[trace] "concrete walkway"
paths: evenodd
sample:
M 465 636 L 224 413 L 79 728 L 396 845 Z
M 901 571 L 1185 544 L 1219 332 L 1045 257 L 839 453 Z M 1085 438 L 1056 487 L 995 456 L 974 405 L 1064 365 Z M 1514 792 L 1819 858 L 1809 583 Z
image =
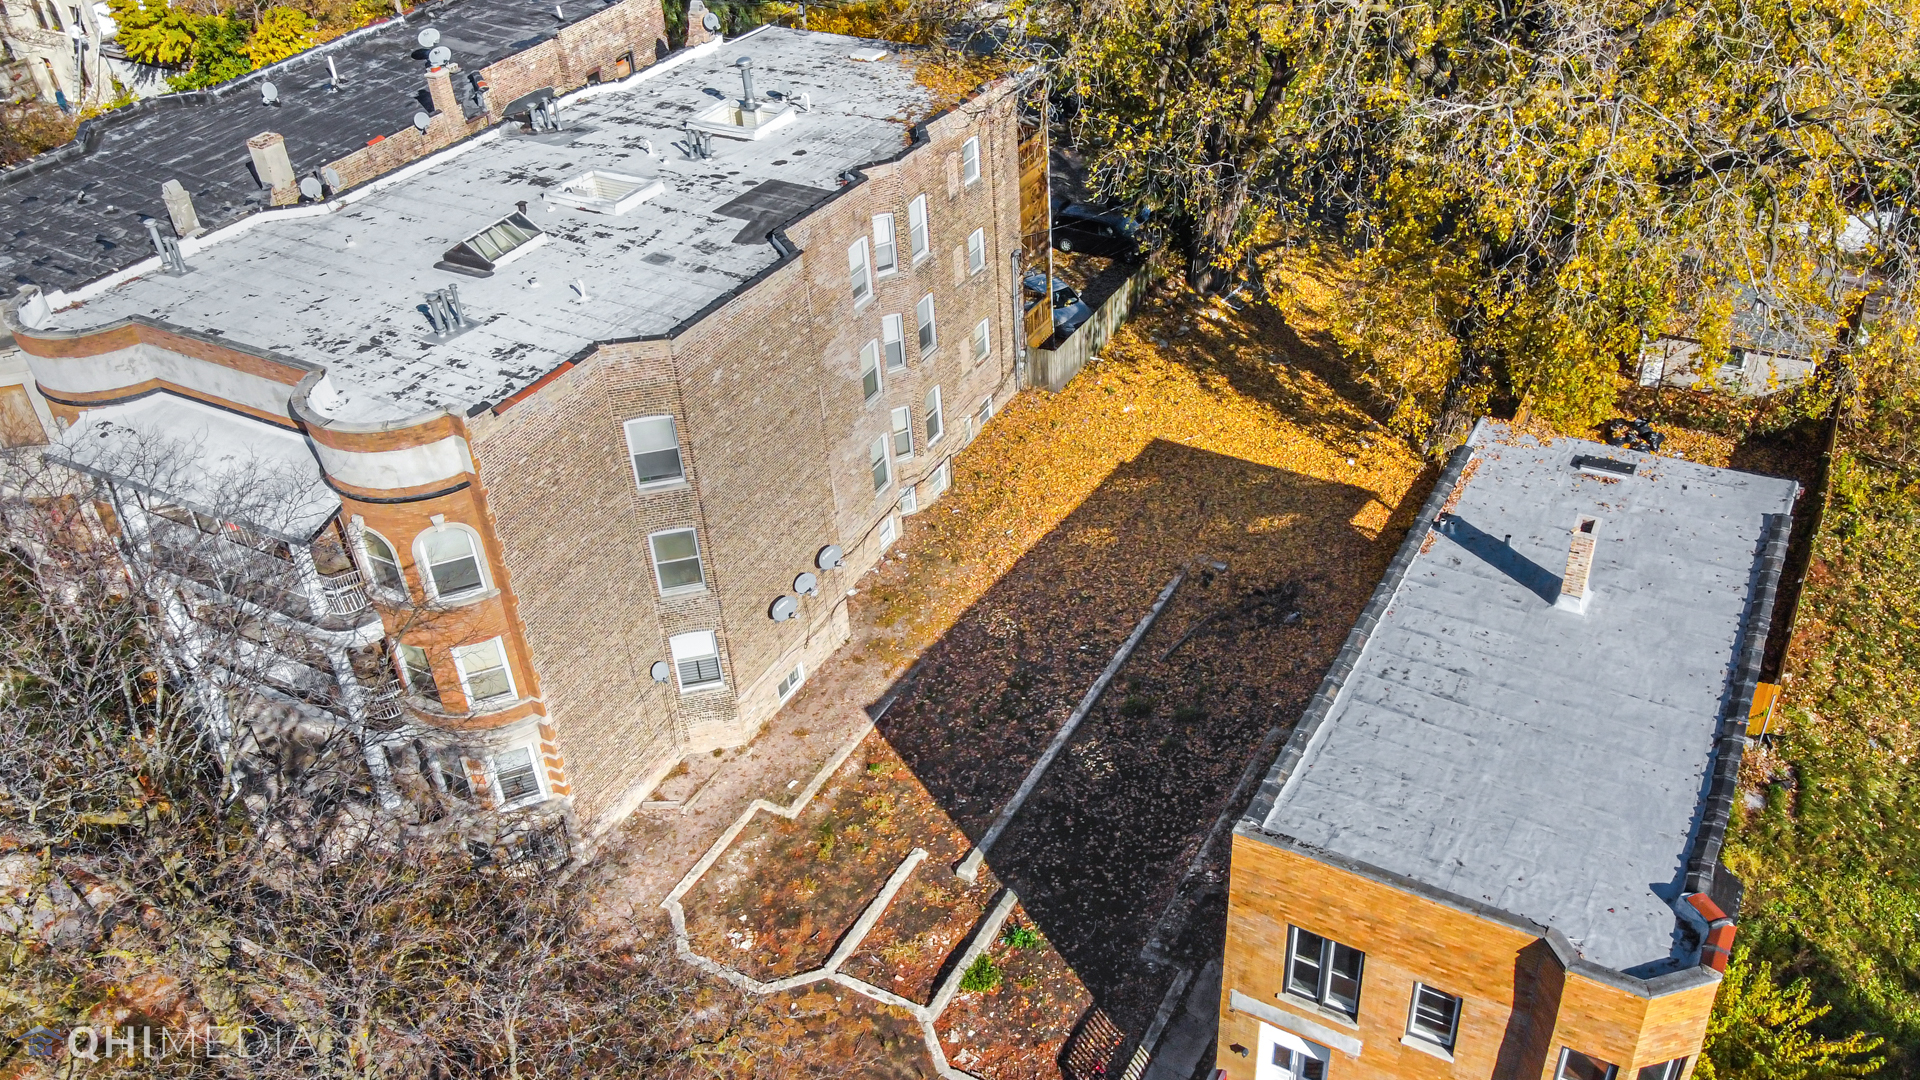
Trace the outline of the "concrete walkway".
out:
M 1212 1059 L 1217 1032 L 1222 975 L 1221 960 L 1215 959 L 1202 969 L 1189 988 L 1182 1008 L 1163 1033 L 1142 1080 L 1210 1080 Z

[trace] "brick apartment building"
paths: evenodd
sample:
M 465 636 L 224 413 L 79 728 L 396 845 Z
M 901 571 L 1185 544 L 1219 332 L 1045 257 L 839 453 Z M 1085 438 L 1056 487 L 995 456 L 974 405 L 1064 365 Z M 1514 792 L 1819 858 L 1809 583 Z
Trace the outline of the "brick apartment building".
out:
M 194 529 L 227 534 L 286 576 L 288 602 L 260 613 L 287 646 L 265 688 L 277 716 L 346 729 L 361 741 L 386 799 L 424 786 L 485 807 L 566 811 L 591 831 L 618 821 L 683 754 L 744 743 L 848 635 L 847 594 L 911 514 L 938 499 L 951 481 L 950 459 L 1013 390 L 1020 348 L 1021 161 L 1037 152 L 1021 129 L 1018 86 L 1005 80 L 937 116 L 908 56 L 868 41 L 768 27 L 733 41 L 698 44 L 621 81 L 605 80 L 385 175 L 310 204 L 263 210 L 157 258 L 68 290 L 23 289 L 5 315 L 60 434 L 49 454 L 101 479 L 122 535 L 157 552 Z M 238 475 L 270 476 L 287 497 L 235 521 L 226 496 Z M 209 581 L 159 575 L 182 618 L 208 602 Z M 138 457 L 170 446 L 190 465 L 141 474 Z
M 1691 1074 L 1733 936 L 1739 886 L 1718 863 L 1797 484 L 1569 439 L 1543 445 L 1486 422 L 1454 457 L 1292 737 L 1234 831 L 1217 1066 L 1231 1080 L 1427 1077 L 1679 1080 Z

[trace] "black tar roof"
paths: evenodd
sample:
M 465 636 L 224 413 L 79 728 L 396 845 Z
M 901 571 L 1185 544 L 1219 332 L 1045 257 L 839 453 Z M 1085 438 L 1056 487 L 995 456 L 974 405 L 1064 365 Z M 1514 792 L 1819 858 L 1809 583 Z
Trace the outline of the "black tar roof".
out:
M 69 290 L 152 255 L 143 216 L 167 221 L 160 185 L 178 179 L 192 196 L 202 226 L 213 230 L 265 207 L 268 195 L 253 175 L 246 139 L 269 129 L 284 135 L 295 174 L 305 175 L 379 137 L 405 129 L 417 111 L 433 109 L 426 94 L 426 63 L 415 37 L 431 25 L 466 74 L 534 46 L 561 28 L 611 7 L 611 0 L 562 0 L 563 25 L 551 3 L 528 0 L 446 0 L 421 5 L 406 16 L 354 33 L 209 91 L 153 98 L 88 122 L 76 142 L 0 175 L 0 281 Z M 272 80 L 283 103 L 276 108 L 263 104 L 259 83 Z M 469 87 L 464 74 L 455 76 L 454 89 L 470 110 Z M 330 56 L 344 84 L 337 92 L 328 92 Z

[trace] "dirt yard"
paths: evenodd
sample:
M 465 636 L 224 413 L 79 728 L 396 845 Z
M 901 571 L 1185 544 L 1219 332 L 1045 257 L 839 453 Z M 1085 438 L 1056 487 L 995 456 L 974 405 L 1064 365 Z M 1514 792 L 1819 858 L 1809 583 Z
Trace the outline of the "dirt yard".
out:
M 689 942 L 697 953 L 763 982 L 821 967 L 914 847 L 929 852 L 838 971 L 922 1008 L 951 979 L 1003 885 L 1019 899 L 933 1025 L 953 1066 L 990 1080 L 1059 1077 L 1067 1054 L 1082 1062 L 1116 1051 L 1115 1076 L 1181 966 L 1203 962 L 1223 934 L 1225 845 L 1219 828 L 1241 780 L 1262 766 L 1317 684 L 1431 483 L 1431 472 L 1353 404 L 1308 305 L 1296 304 L 1291 326 L 1267 308 L 1234 309 L 1171 291 L 1153 301 L 1064 392 L 1021 394 L 956 461 L 954 490 L 908 522 L 892 558 L 860 582 L 852 602 L 853 639 L 744 752 L 695 761 L 672 783 L 684 802 L 641 813 L 606 845 L 612 857 L 599 883 L 611 906 L 653 920 L 661 899 L 756 795 L 782 805 L 884 701 L 881 720 L 794 820 L 756 815 L 683 898 Z M 794 1019 L 854 1076 L 931 1076 L 933 1065 L 909 1010 L 821 981 L 764 998 L 767 1008 Z M 1163 587 L 1179 572 L 1186 580 L 993 851 L 975 885 L 952 873 Z

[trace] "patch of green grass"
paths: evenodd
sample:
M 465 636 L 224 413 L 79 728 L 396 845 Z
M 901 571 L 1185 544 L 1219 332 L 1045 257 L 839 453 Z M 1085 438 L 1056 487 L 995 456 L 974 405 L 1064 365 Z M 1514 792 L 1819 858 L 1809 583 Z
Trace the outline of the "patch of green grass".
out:
M 1022 950 L 1038 948 L 1042 942 L 1040 934 L 1033 927 L 1022 925 L 1008 925 L 1003 932 L 1001 941 L 1011 949 Z
M 815 829 L 816 849 L 816 857 L 823 861 L 830 858 L 836 844 L 837 838 L 834 824 L 830 821 L 823 821 Z
M 986 993 L 996 990 L 1002 983 L 1005 974 L 988 953 L 982 951 L 963 973 L 959 989 L 966 992 Z
M 1153 712 L 1155 703 L 1153 698 L 1142 695 L 1130 695 L 1124 699 L 1119 708 L 1121 715 L 1130 718 L 1144 718 Z
M 1814 1027 L 1834 1037 L 1864 1030 L 1886 1036 L 1887 1075 L 1912 1075 L 1920 1065 L 1920 798 L 1920 730 L 1910 720 L 1920 712 L 1920 477 L 1866 465 L 1842 455 L 1836 462 L 1831 503 L 1802 602 L 1780 733 L 1771 752 L 1749 756 L 1747 781 L 1769 781 L 1764 807 L 1750 809 L 1740 801 L 1723 860 L 1747 885 L 1738 937 L 1756 959 L 1810 983 L 1816 1003 L 1834 1006 Z
M 1207 716 L 1205 709 L 1196 705 L 1183 705 L 1176 708 L 1173 713 L 1173 721 L 1183 724 L 1196 723 L 1205 720 Z

